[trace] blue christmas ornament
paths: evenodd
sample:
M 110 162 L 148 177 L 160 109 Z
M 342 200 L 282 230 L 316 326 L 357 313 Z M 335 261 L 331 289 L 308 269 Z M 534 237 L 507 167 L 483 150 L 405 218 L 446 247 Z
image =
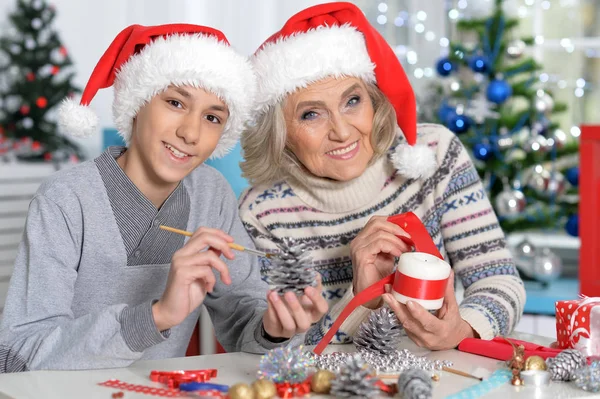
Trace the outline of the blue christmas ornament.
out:
M 484 143 L 478 143 L 473 146 L 473 153 L 475 157 L 476 158 L 480 160 L 485 161 L 492 157 L 492 148 L 490 144 Z
M 467 116 L 460 114 L 452 113 L 454 114 L 450 114 L 447 120 L 446 125 L 451 131 L 458 134 L 466 132 L 470 128 L 471 124 L 470 120 Z
M 451 62 L 449 58 L 445 57 L 440 59 L 437 63 L 436 68 L 437 71 L 440 76 L 448 76 L 453 72 L 455 72 L 458 68 L 458 67 L 455 63 Z
M 568 169 L 566 172 L 566 177 L 570 184 L 574 186 L 578 186 L 579 178 L 579 167 L 575 167 Z
M 484 73 L 488 72 L 490 65 L 488 58 L 482 55 L 477 55 L 472 57 L 469 61 L 469 67 L 475 72 L 482 73 Z
M 579 232 L 579 219 L 578 215 L 571 215 L 568 219 L 567 224 L 566 222 L 565 228 L 568 234 L 572 236 L 577 237 Z
M 501 104 L 507 100 L 512 94 L 512 88 L 506 80 L 501 79 L 497 79 L 490 82 L 487 88 L 487 99 L 492 102 L 497 104 Z
M 456 115 L 456 113 L 455 109 L 446 103 L 443 103 L 440 107 L 437 115 L 439 120 L 443 122 L 444 123 L 449 120 L 450 117 Z

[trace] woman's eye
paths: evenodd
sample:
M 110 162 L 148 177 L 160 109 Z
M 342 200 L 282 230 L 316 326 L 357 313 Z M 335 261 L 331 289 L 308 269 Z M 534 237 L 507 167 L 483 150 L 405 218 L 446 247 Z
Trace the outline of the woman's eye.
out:
M 179 101 L 175 100 L 167 100 L 168 103 L 172 106 L 176 108 L 181 108 L 182 106 L 182 105 Z
M 347 104 L 350 106 L 356 105 L 356 104 L 360 103 L 360 97 L 356 96 L 354 96 L 349 100 Z
M 316 118 L 317 117 L 317 113 L 313 111 L 309 111 L 304 113 L 303 113 L 301 118 L 304 120 L 311 120 Z
M 222 122 L 220 120 L 217 116 L 213 115 L 207 115 L 206 118 L 209 122 L 218 124 Z

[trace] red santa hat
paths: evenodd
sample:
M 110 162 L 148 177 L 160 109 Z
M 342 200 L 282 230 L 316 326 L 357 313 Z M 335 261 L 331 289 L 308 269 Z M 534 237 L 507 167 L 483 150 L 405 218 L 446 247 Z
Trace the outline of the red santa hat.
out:
M 132 25 L 120 32 L 98 62 L 84 90 L 79 104 L 71 99 L 64 100 L 59 110 L 59 125 L 64 132 L 75 136 L 86 137 L 96 132 L 98 120 L 96 115 L 88 106 L 99 89 L 114 86 L 113 116 L 116 127 L 126 143 L 130 142 L 133 121 L 142 106 L 171 85 L 179 86 L 186 85 L 201 88 L 216 95 L 227 104 L 230 114 L 219 142 L 212 156 L 217 158 L 223 156 L 234 147 L 245 124 L 250 119 L 256 88 L 256 78 L 247 59 L 233 50 L 222 32 L 208 27 L 186 24 L 171 24 L 156 26 Z
M 291 17 L 282 28 L 263 43 L 251 59 L 258 79 L 257 104 L 259 113 L 263 113 L 270 107 L 298 89 L 328 77 L 358 77 L 368 83 L 375 83 L 392 104 L 396 112 L 398 125 L 407 142 L 397 146 L 392 157 L 392 162 L 401 174 L 410 178 L 427 178 L 436 170 L 435 154 L 427 145 L 417 144 L 416 99 L 409 81 L 397 57 L 385 40 L 368 21 L 362 11 L 351 3 L 339 2 L 323 4 L 308 8 Z

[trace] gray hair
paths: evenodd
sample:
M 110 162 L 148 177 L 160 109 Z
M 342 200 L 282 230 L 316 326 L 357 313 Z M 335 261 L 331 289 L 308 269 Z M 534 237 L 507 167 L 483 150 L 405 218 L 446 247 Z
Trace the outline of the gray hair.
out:
M 242 174 L 253 186 L 263 184 L 270 184 L 288 177 L 294 168 L 306 170 L 299 160 L 287 145 L 287 138 L 286 123 L 283 108 L 284 99 L 272 106 L 258 118 L 256 123 L 242 134 L 241 143 L 244 159 L 240 164 Z M 374 154 L 370 162 L 372 163 L 387 153 L 395 139 L 397 123 L 395 110 L 387 98 L 375 84 L 367 83 L 366 87 L 374 109 L 373 125 L 371 138 Z

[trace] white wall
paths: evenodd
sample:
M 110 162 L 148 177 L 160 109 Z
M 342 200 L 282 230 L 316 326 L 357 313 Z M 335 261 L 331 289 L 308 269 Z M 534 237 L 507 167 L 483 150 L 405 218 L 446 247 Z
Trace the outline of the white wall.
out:
M 83 89 L 89 76 L 100 57 L 114 38 L 122 29 L 131 24 L 151 25 L 180 22 L 207 25 L 223 31 L 233 46 L 242 54 L 249 55 L 268 37 L 279 28 L 290 16 L 306 7 L 329 1 L 307 0 L 284 1 L 280 0 L 112 0 L 52 0 L 51 3 L 56 7 L 57 15 L 54 25 L 72 58 L 77 72 L 75 83 Z M 91 105 L 100 118 L 100 128 L 113 127 L 110 107 L 112 99 L 112 89 L 103 89 L 96 96 Z M 99 131 L 95 137 L 79 140 L 88 156 L 93 157 L 101 151 L 101 135 Z M 6 27 L 5 15 L 14 9 L 16 0 L 0 0 L 0 35 Z

